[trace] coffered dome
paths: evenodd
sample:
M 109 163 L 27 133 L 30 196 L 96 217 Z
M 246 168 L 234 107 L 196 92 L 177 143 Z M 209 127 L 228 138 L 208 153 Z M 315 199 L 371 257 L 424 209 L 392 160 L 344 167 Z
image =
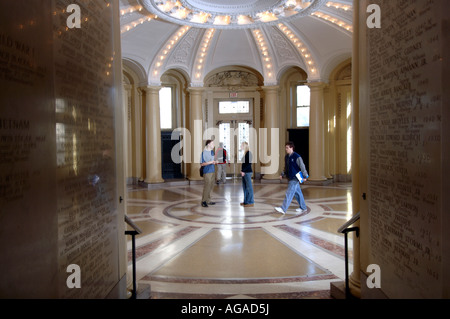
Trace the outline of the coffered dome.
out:
M 222 29 L 246 28 L 253 27 L 263 24 L 273 24 L 313 13 L 318 8 L 328 0 L 311 0 L 307 1 L 299 0 L 233 0 L 229 1 L 211 0 L 139 0 L 144 8 L 166 20 L 180 24 L 206 28 L 211 27 Z
M 263 79 L 265 85 L 276 85 L 284 71 L 292 67 L 302 68 L 307 74 L 309 81 L 326 81 L 333 69 L 341 62 L 351 57 L 352 40 L 352 0 L 342 0 L 334 2 L 323 0 L 197 0 L 120 0 L 122 47 L 123 63 L 141 77 L 140 81 L 145 85 L 160 85 L 162 75 L 169 70 L 175 69 L 183 73 L 192 86 L 203 86 L 206 77 L 213 71 L 226 66 L 242 66 L 258 72 Z

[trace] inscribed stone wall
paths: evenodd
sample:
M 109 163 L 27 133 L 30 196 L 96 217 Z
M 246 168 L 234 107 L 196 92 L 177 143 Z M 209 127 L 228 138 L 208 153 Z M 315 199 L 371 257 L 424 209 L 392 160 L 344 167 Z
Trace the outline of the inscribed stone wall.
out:
M 381 9 L 381 29 L 366 28 L 369 94 L 368 108 L 369 134 L 369 168 L 368 177 L 370 236 L 369 240 L 371 260 L 381 267 L 382 290 L 391 298 L 438 298 L 442 295 L 443 265 L 442 233 L 443 209 L 441 204 L 444 195 L 442 185 L 443 160 L 442 149 L 443 98 L 442 71 L 443 58 L 442 41 L 442 13 L 445 7 L 442 1 L 417 0 L 413 1 L 370 1 L 379 5 Z
M 48 48 L 48 44 L 51 40 L 51 22 L 50 15 L 51 5 L 47 2 L 43 3 L 20 1 L 9 1 L 8 10 L 0 9 L 0 238 L 0 297 L 56 297 L 57 293 L 55 274 L 56 270 L 57 221 L 55 199 L 55 180 L 54 164 L 50 159 L 55 153 L 54 108 L 51 103 L 52 79 L 51 53 Z M 12 16 L 11 12 L 20 12 L 20 15 Z
M 114 63 L 113 8 L 118 3 L 113 1 L 69 0 L 37 1 L 20 0 L 2 3 L 0 22 L 0 85 L 1 89 L 0 134 L 0 150 L 2 160 L 0 164 L 0 222 L 1 264 L 0 297 L 105 298 L 119 280 L 118 266 L 117 191 L 116 179 L 115 138 Z M 81 28 L 68 28 L 67 20 L 71 13 L 67 9 L 71 3 L 81 7 Z M 73 263 L 80 267 L 81 288 L 68 287 L 66 280 L 72 273 L 66 270 Z
M 57 193 L 58 203 L 59 248 L 58 255 L 62 296 L 79 297 L 85 296 L 104 297 L 117 281 L 117 244 L 116 213 L 115 174 L 114 109 L 112 101 L 113 87 L 113 79 L 112 64 L 114 60 L 112 14 L 107 1 L 78 1 L 82 14 L 82 27 L 66 30 L 67 14 L 60 13 L 74 0 L 55 0 L 55 14 L 53 22 L 55 60 L 56 144 L 57 183 L 65 187 L 58 187 Z M 83 273 L 81 285 L 83 289 L 67 289 L 64 285 L 68 274 L 64 271 L 68 264 L 76 264 L 80 266 Z

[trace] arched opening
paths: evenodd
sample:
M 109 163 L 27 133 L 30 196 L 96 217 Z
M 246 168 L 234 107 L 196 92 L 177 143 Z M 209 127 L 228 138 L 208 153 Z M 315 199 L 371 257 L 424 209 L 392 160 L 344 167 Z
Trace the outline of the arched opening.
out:
M 256 160 L 258 153 L 258 144 L 259 140 L 258 131 L 262 124 L 263 105 L 261 91 L 261 86 L 263 86 L 263 78 L 260 73 L 248 67 L 236 66 L 222 67 L 211 72 L 205 77 L 204 106 L 204 118 L 205 128 L 210 136 L 208 138 L 215 137 L 217 147 L 220 142 L 227 151 L 228 161 L 230 165 L 226 165 L 226 174 L 229 178 L 236 177 L 240 177 L 240 163 L 242 156 L 239 146 L 244 141 L 249 143 L 250 149 Z M 256 161 L 253 168 L 254 174 L 254 178 L 260 179 L 260 162 Z
M 282 139 L 280 142 L 280 153 L 282 157 L 280 162 L 283 166 L 284 160 L 284 146 L 286 141 L 294 141 L 296 152 L 301 155 L 307 168 L 309 168 L 309 88 L 307 84 L 307 73 L 302 69 L 298 67 L 291 67 L 282 73 L 280 80 L 280 112 L 283 116 L 280 129 L 284 134 L 279 133 Z M 306 93 L 308 96 L 299 96 L 299 93 Z M 302 119 L 299 115 L 299 111 L 303 115 Z M 300 105 L 299 102 L 303 102 L 308 101 Z
M 327 115 L 327 121 L 325 127 L 327 137 L 325 150 L 328 161 L 326 167 L 327 173 L 334 178 L 335 181 L 351 182 L 352 130 L 351 122 L 352 120 L 351 108 L 352 110 L 351 77 L 351 58 L 337 65 L 330 75 L 329 85 L 325 93 L 325 108 Z
M 161 139 L 162 175 L 163 179 L 180 179 L 187 176 L 187 170 L 186 163 L 178 160 L 178 157 L 174 159 L 172 151 L 178 143 L 184 143 L 180 135 L 175 129 L 187 126 L 188 121 L 187 106 L 189 99 L 187 91 L 188 85 L 188 79 L 181 71 L 173 69 L 165 72 L 161 77 L 161 88 L 159 92 L 160 111 Z M 183 153 L 184 147 L 179 151 Z

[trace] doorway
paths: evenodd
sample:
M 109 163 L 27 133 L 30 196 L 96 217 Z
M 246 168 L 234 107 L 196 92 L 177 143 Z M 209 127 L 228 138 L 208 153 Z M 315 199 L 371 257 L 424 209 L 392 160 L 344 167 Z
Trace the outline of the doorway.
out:
M 302 158 L 306 167 L 307 171 L 309 171 L 309 128 L 302 128 L 298 129 L 288 129 L 289 137 L 289 141 L 290 141 L 294 142 L 295 148 L 295 152 L 297 152 Z
M 223 146 L 227 152 L 228 161 L 231 165 L 227 165 L 227 176 L 231 176 L 233 178 L 240 178 L 241 160 L 245 153 L 240 149 L 241 142 L 249 142 L 250 138 L 251 120 L 238 119 L 240 120 L 228 120 L 219 122 L 219 143 L 223 143 Z

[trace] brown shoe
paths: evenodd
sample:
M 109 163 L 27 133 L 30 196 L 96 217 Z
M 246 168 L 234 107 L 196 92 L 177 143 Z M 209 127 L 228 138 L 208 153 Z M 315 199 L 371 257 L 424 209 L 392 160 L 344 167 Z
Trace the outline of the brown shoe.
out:
M 247 207 L 252 207 L 255 205 L 253 204 L 245 204 L 242 206 Z
M 242 206 L 246 205 L 242 202 L 242 203 L 239 204 Z

